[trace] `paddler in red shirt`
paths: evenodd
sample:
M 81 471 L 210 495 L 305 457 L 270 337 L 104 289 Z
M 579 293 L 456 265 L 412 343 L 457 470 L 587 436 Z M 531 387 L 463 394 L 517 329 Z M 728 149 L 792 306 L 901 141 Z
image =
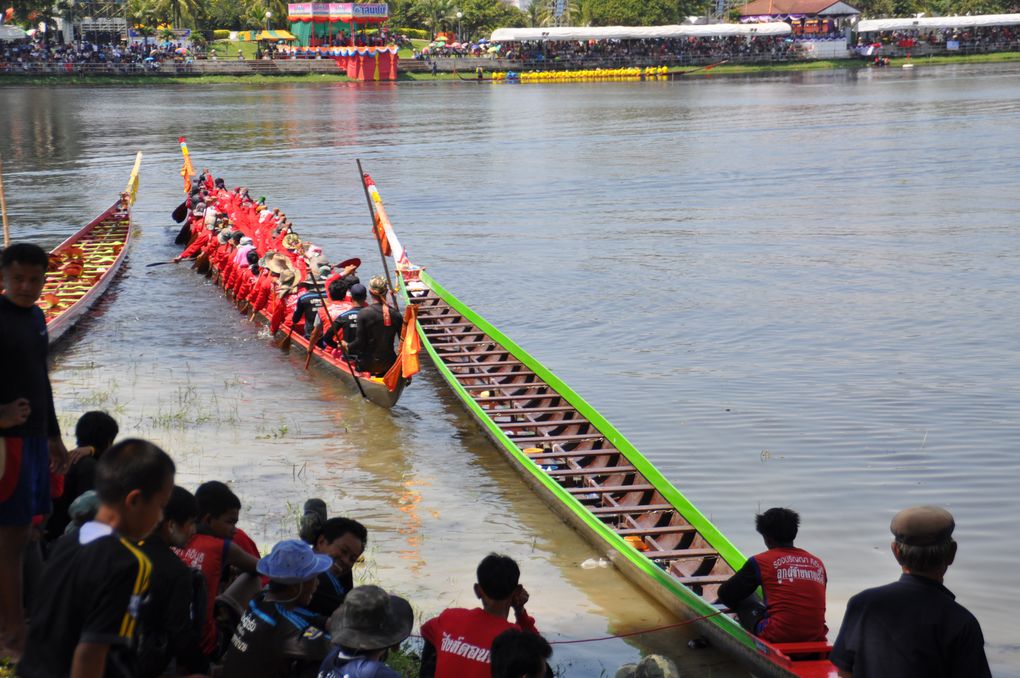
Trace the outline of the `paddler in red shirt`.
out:
M 526 612 L 525 606 L 529 599 L 528 593 L 519 583 L 520 571 L 516 562 L 507 556 L 491 554 L 484 558 L 477 568 L 477 582 L 474 586 L 475 595 L 482 601 L 482 607 L 473 609 L 450 608 L 421 626 L 421 634 L 426 643 L 423 653 L 420 678 L 491 678 L 490 653 L 494 639 L 509 628 L 539 635 L 533 620 Z M 511 608 L 514 612 L 516 624 L 508 621 Z
M 828 630 L 825 623 L 825 600 L 827 577 L 822 561 L 810 553 L 793 545 L 799 526 L 799 514 L 787 508 L 772 508 L 756 516 L 756 529 L 763 536 L 767 551 L 751 557 L 737 573 L 719 587 L 718 595 L 721 602 L 738 614 L 742 625 L 760 638 L 773 643 L 825 641 Z M 764 601 L 758 599 L 755 592 L 760 586 L 764 595 Z

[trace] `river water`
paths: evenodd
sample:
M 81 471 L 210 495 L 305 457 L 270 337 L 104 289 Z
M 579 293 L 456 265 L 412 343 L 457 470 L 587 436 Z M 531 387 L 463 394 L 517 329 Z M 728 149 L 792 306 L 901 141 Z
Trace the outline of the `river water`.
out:
M 335 259 L 361 255 L 363 277 L 379 271 L 354 158 L 375 176 L 393 222 L 415 261 L 547 365 L 613 421 L 745 554 L 761 550 L 752 515 L 768 506 L 790 505 L 803 515 L 799 544 L 823 557 L 829 570 L 828 616 L 832 639 L 852 593 L 896 578 L 887 521 L 902 506 L 935 502 L 955 512 L 960 553 L 946 583 L 982 623 L 995 675 L 1020 675 L 1016 622 L 1020 453 L 1020 208 L 1020 67 L 1014 65 L 930 67 L 666 82 L 512 86 L 464 84 L 0 88 L 0 141 L 10 215 L 16 237 L 52 246 L 107 205 L 122 187 L 136 150 L 145 151 L 135 239 L 124 274 L 99 309 L 57 353 L 52 379 L 66 429 L 86 409 L 108 408 L 128 433 L 152 437 L 174 455 L 185 487 L 210 479 L 229 480 L 243 500 L 242 524 L 264 548 L 292 534 L 301 502 L 314 494 L 370 527 L 368 558 L 359 576 L 410 597 L 422 620 L 450 605 L 472 605 L 473 567 L 491 549 L 517 557 L 539 626 L 554 641 L 599 637 L 668 624 L 671 618 L 612 569 L 580 567 L 600 557 L 529 492 L 428 367 L 392 412 L 380 410 L 274 347 L 205 281 L 183 266 L 143 267 L 175 255 L 169 213 L 182 197 L 176 136 L 186 134 L 196 163 L 280 207 Z M 683 628 L 619 640 L 555 646 L 555 663 L 569 676 L 599 676 L 647 651 L 665 651 L 699 676 L 741 675 L 715 650 L 691 651 Z

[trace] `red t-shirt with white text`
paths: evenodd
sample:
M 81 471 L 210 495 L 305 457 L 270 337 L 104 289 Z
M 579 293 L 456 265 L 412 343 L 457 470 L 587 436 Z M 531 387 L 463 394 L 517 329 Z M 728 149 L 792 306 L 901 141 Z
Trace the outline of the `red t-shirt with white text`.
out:
M 493 641 L 501 633 L 509 629 L 516 629 L 538 635 L 533 618 L 527 616 L 520 625 L 492 615 L 479 608 L 472 609 L 452 608 L 444 611 L 438 616 L 423 624 L 421 630 L 422 637 L 434 646 L 437 657 L 435 678 L 491 678 L 490 653 Z

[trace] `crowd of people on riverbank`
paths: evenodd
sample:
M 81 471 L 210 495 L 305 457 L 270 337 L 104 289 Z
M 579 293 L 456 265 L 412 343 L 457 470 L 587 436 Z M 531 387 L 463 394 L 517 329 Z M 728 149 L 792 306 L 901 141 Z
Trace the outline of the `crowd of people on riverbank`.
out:
M 184 60 L 180 45 L 175 43 L 153 44 L 134 43 L 124 44 L 96 44 L 86 40 L 65 44 L 53 43 L 32 39 L 0 42 L 0 73 L 9 72 L 29 71 L 38 65 L 59 65 L 72 69 L 78 66 L 98 65 L 148 71 L 157 70 L 164 61 Z
M 862 36 L 858 42 L 858 46 L 874 43 L 908 48 L 918 46 L 936 47 L 955 42 L 955 48 L 964 51 L 1014 51 L 1020 49 L 1020 26 L 986 26 L 970 28 L 943 28 L 923 31 L 909 30 L 883 31 Z
M 46 252 L 33 244 L 15 244 L 0 253 L 0 551 L 0 656 L 17 661 L 16 674 L 28 678 L 104 676 L 217 675 L 227 678 L 397 678 L 384 660 L 410 636 L 415 621 L 410 602 L 375 585 L 355 586 L 353 572 L 369 540 L 369 529 L 354 516 L 331 517 L 323 499 L 309 499 L 293 535 L 264 553 L 241 528 L 244 490 L 213 479 L 190 490 L 175 484 L 176 466 L 170 455 L 151 442 L 130 437 L 119 441 L 120 425 L 105 411 L 82 414 L 75 428 L 76 447 L 68 452 L 62 438 L 48 374 L 48 342 L 39 300 L 49 262 Z M 203 173 L 190 182 L 189 198 L 179 207 L 187 247 L 176 260 L 194 257 L 248 313 L 265 312 L 273 328 L 306 335 L 310 345 L 346 354 L 363 371 L 380 378 L 397 361 L 393 344 L 400 331 L 399 315 L 386 302 L 386 279 L 373 278 L 366 290 L 355 275 L 361 262 L 353 258 L 332 266 L 315 245 L 301 241 L 287 216 L 254 199 L 243 186 L 228 190 L 223 181 Z M 915 507 L 899 512 L 890 523 L 892 554 L 904 572 L 898 581 L 853 596 L 829 657 L 839 670 L 857 676 L 990 676 L 980 625 L 942 583 L 957 553 L 954 516 L 938 507 Z M 546 678 L 552 649 L 527 611 L 531 593 L 522 586 L 519 564 L 494 552 L 479 562 L 473 590 L 480 607 L 448 609 L 420 625 L 422 678 Z M 719 606 L 737 616 L 746 629 L 769 643 L 809 643 L 811 652 L 826 652 L 825 599 L 828 576 L 821 558 L 795 545 L 801 517 L 788 508 L 772 508 L 755 517 L 766 548 L 718 587 Z M 680 676 L 668 661 L 655 658 L 621 669 L 620 677 Z M 373 311 L 360 303 L 371 290 Z

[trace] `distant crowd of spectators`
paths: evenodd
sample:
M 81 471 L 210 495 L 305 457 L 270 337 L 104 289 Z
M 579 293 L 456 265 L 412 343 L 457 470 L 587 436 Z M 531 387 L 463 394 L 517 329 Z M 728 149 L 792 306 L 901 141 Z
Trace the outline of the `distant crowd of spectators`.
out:
M 964 51 L 1006 51 L 1020 48 L 1020 26 L 989 26 L 972 28 L 948 28 L 925 31 L 914 30 L 886 31 L 862 35 L 858 41 L 858 46 L 874 43 L 907 49 L 918 46 L 942 47 L 951 42 L 956 43 L 955 48 Z
M 69 71 L 80 65 L 122 66 L 129 70 L 158 70 L 164 61 L 187 60 L 191 56 L 183 54 L 178 43 L 164 43 L 96 44 L 84 40 L 71 44 L 59 44 L 28 39 L 0 43 L 0 72 L 30 71 L 39 65 L 64 65 Z

